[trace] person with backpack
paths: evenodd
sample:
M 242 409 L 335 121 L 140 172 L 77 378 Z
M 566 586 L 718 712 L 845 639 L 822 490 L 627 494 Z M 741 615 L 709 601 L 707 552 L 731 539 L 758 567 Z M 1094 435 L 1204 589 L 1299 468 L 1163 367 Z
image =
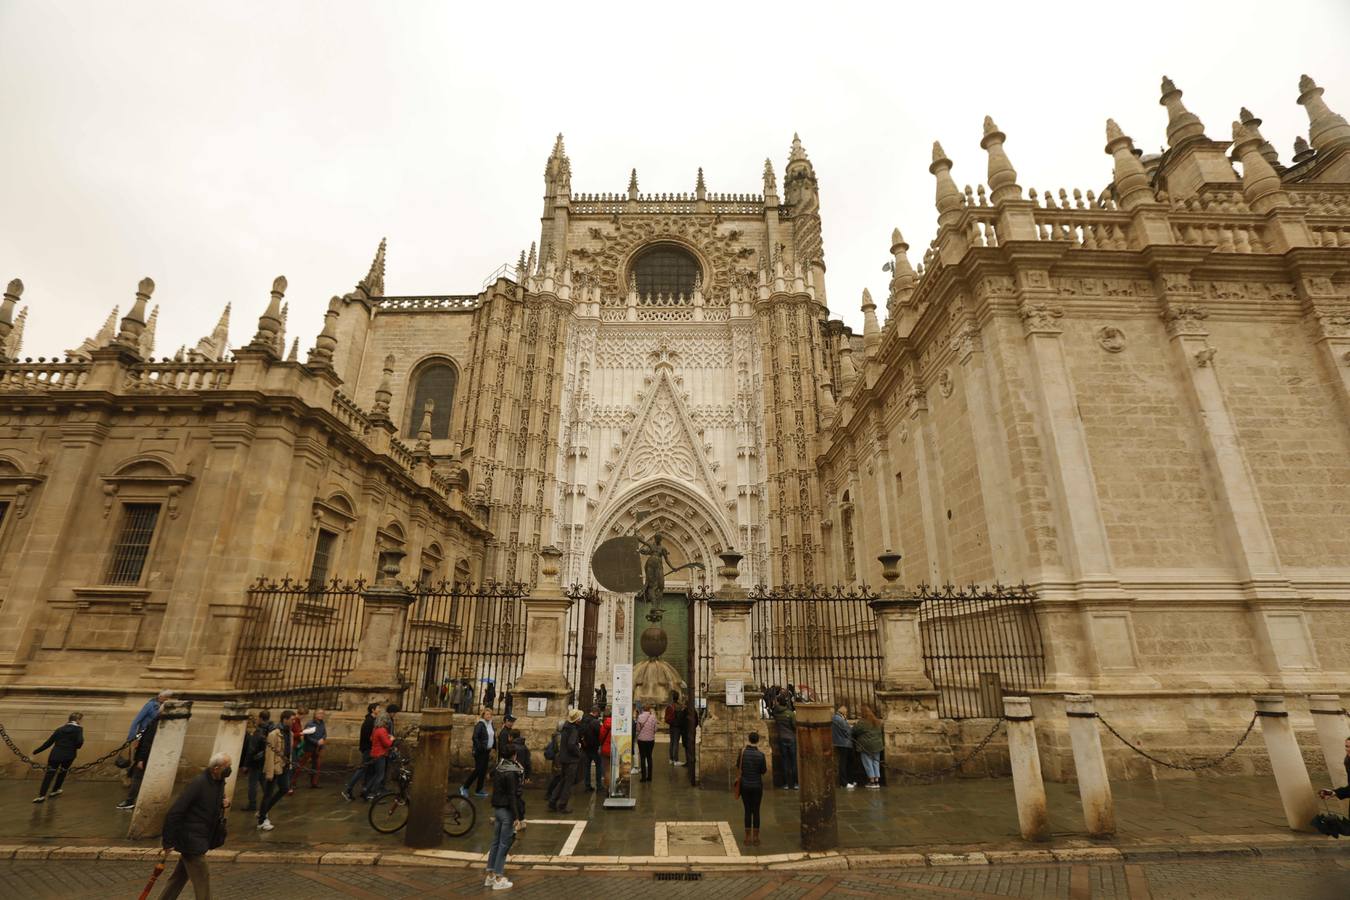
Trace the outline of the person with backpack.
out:
M 773 715 L 779 752 L 778 760 L 783 768 L 783 789 L 799 790 L 797 766 L 797 741 L 795 719 L 795 711 L 787 705 L 784 698 L 780 693 L 775 706 Z
M 371 761 L 371 737 L 377 721 L 382 713 L 382 705 L 378 701 L 368 704 L 367 713 L 360 728 L 358 746 L 361 757 L 361 763 L 351 774 L 341 795 L 346 800 L 350 802 L 354 799 L 353 793 L 358 783 L 363 781 L 367 776 Z M 364 790 L 362 796 L 364 800 Z
M 84 742 L 84 733 L 81 725 L 82 713 L 76 712 L 70 714 L 66 723 L 58 728 L 37 748 L 32 752 L 34 756 L 51 747 L 47 765 L 38 795 L 32 802 L 43 803 L 49 796 L 55 798 L 62 794 L 62 787 L 67 774 Z
M 577 778 L 582 756 L 581 741 L 579 724 L 582 717 L 581 711 L 574 708 L 568 711 L 567 719 L 558 735 L 558 745 L 556 760 L 559 770 L 556 780 L 551 786 L 547 799 L 549 809 L 563 814 L 571 814 L 569 803 L 571 793 Z
M 758 747 L 759 735 L 756 731 L 748 734 L 748 744 L 741 751 L 738 761 L 739 794 L 743 805 L 744 813 L 745 841 L 747 845 L 755 845 L 759 844 L 760 818 L 760 810 L 763 794 L 763 776 L 767 770 L 767 763 L 764 754 Z
M 860 718 L 852 729 L 853 742 L 861 756 L 864 770 L 869 782 L 865 787 L 876 790 L 880 789 L 880 755 L 884 746 L 884 727 L 869 705 L 862 704 Z
M 516 762 L 514 745 L 506 745 L 499 748 L 500 759 L 492 777 L 491 803 L 493 810 L 493 827 L 484 886 L 498 891 L 512 888 L 512 883 L 504 877 L 504 869 L 507 855 L 517 833 L 525 828 L 525 807 L 523 791 L 523 768 Z
M 241 774 L 248 773 L 248 803 L 244 811 L 257 811 L 258 791 L 264 783 L 264 771 L 267 735 L 273 727 L 269 710 L 259 710 L 256 716 L 257 726 L 245 741 L 245 752 L 242 758 Z
M 296 715 L 292 710 L 286 710 L 281 713 L 279 724 L 269 730 L 266 737 L 263 767 L 264 781 L 263 798 L 257 814 L 257 826 L 259 830 L 270 831 L 274 828 L 268 816 L 271 810 L 281 798 L 289 793 L 292 767 L 291 722 Z
M 650 782 L 652 778 L 652 754 L 656 738 L 657 726 L 656 716 L 652 713 L 649 703 L 640 704 L 641 710 L 637 716 L 634 725 L 636 742 L 638 746 L 640 761 L 640 782 Z
M 484 706 L 480 713 L 480 719 L 475 723 L 472 734 L 471 745 L 474 762 L 474 768 L 458 792 L 466 799 L 469 795 L 469 786 L 476 781 L 477 785 L 475 795 L 481 798 L 489 795 L 483 790 L 491 752 L 496 742 L 496 736 L 492 723 L 493 711 L 490 706 Z
M 585 790 L 590 792 L 602 787 L 604 783 L 600 749 L 602 727 L 599 707 L 593 706 L 581 721 L 581 733 Z M 595 786 L 592 785 L 592 767 L 596 771 Z
M 672 693 L 672 698 L 665 711 L 664 720 L 669 729 L 669 760 L 672 766 L 680 766 L 679 753 L 686 716 L 686 709 L 680 698 L 680 693 L 677 691 Z

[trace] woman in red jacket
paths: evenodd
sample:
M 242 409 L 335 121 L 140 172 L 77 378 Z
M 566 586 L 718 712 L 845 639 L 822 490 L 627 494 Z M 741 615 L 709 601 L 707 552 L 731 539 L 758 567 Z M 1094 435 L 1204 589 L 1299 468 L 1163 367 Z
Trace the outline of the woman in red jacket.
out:
M 600 729 L 600 739 L 599 748 L 604 776 L 604 783 L 602 787 L 605 796 L 609 795 L 608 788 L 610 781 L 612 715 L 610 710 L 606 710 Z

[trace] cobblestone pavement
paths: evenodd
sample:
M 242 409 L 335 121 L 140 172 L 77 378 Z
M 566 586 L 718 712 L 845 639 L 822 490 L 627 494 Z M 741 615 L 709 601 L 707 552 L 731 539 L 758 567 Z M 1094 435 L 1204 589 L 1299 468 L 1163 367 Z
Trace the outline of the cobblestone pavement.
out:
M 507 896 L 639 900 L 646 897 L 715 899 L 745 898 L 897 897 L 918 900 L 956 900 L 960 898 L 1057 898 L 1065 900 L 1341 900 L 1350 895 L 1350 859 L 1313 857 L 1288 860 L 1214 860 L 1102 865 L 1001 866 L 830 872 L 707 873 L 698 881 L 658 881 L 652 873 L 541 869 L 508 871 L 516 886 Z M 481 870 L 418 868 L 228 864 L 212 867 L 212 895 L 223 900 L 285 897 L 289 900 L 324 897 L 381 898 L 420 898 L 429 893 L 459 897 L 485 894 Z M 0 861 L 0 896 L 20 898 L 104 898 L 137 896 L 153 868 L 150 863 L 72 860 Z M 165 874 L 152 897 L 158 897 Z

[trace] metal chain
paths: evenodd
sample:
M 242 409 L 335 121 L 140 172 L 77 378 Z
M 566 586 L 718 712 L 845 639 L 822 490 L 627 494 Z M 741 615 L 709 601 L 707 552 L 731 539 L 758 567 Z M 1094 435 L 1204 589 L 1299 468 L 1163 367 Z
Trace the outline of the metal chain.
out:
M 954 773 L 984 750 L 987 745 L 991 742 L 1004 723 L 1004 718 L 999 718 L 985 737 L 965 756 L 955 761 L 949 766 L 930 772 L 915 772 L 907 770 L 888 764 L 886 768 L 888 773 L 893 773 L 906 777 L 921 779 L 936 779 Z
M 142 731 L 121 745 L 88 763 L 70 767 L 68 771 L 69 775 L 80 774 L 89 771 L 102 765 L 128 748 L 142 736 Z M 38 762 L 34 760 L 22 752 L 7 732 L 2 724 L 0 724 L 0 738 L 17 757 L 35 771 L 43 771 L 47 770 L 47 764 Z
M 1192 772 L 1215 767 L 1230 759 L 1247 740 L 1254 729 L 1258 716 L 1254 713 L 1246 729 L 1234 746 L 1218 757 L 1194 763 L 1175 763 L 1160 758 L 1142 749 L 1123 736 L 1106 720 L 1098 714 L 1097 717 L 1109 732 L 1134 752 L 1159 765 L 1172 769 Z

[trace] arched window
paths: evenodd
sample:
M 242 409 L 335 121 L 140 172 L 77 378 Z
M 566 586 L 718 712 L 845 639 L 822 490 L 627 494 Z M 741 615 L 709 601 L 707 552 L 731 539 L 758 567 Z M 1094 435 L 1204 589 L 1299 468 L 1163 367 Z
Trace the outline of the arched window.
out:
M 639 297 L 644 299 L 660 297 L 668 299 L 682 295 L 688 300 L 692 295 L 695 284 L 700 278 L 701 269 L 699 263 L 690 252 L 674 244 L 658 244 L 641 252 L 632 263 L 632 273 Z
M 438 360 L 429 363 L 418 369 L 414 375 L 411 396 L 407 417 L 407 427 L 404 433 L 407 438 L 415 438 L 421 427 L 425 406 L 428 401 L 434 402 L 431 420 L 431 439 L 444 439 L 449 437 L 452 408 L 457 379 L 456 370 L 447 362 Z

